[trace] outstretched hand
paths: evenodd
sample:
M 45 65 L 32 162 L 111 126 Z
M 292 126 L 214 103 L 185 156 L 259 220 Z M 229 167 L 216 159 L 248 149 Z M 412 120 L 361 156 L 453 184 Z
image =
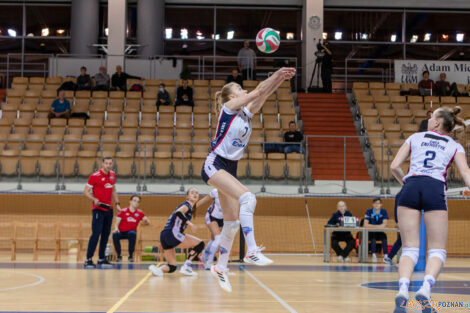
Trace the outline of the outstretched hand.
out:
M 290 79 L 295 76 L 296 72 L 296 69 L 294 68 L 287 67 L 283 67 L 278 70 L 281 75 L 284 79 L 285 80 Z
M 470 189 L 467 189 L 463 191 L 462 194 L 463 197 L 470 197 Z

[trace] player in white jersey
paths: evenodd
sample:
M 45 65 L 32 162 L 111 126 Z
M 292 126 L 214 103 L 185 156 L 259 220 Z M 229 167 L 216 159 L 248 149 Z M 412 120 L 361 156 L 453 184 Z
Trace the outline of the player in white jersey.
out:
M 461 111 L 460 107 L 451 108 L 441 107 L 434 112 L 428 122 L 428 131 L 411 135 L 401 147 L 391 165 L 391 171 L 395 177 L 403 186 L 398 203 L 398 222 L 403 245 L 401 258 L 399 264 L 399 291 L 395 299 L 396 306 L 394 313 L 406 313 L 406 305 L 409 298 L 408 291 L 411 276 L 419 257 L 419 234 L 421 215 L 423 209 L 427 233 L 428 257 L 423 285 L 416 294 L 416 300 L 420 302 L 423 308 L 422 313 L 434 312 L 431 300 L 431 289 L 446 259 L 446 247 L 448 228 L 448 216 L 446 198 L 446 171 L 454 159 L 466 185 L 470 188 L 470 170 L 467 164 L 464 148 L 449 136 L 456 124 L 465 127 L 463 120 L 456 115 Z M 400 165 L 410 156 L 410 168 L 408 173 L 405 177 Z
M 244 262 L 259 265 L 269 265 L 273 262 L 261 253 L 262 248 L 256 245 L 253 226 L 253 215 L 256 205 L 256 198 L 237 178 L 237 161 L 242 158 L 244 150 L 249 141 L 251 130 L 251 120 L 254 114 L 260 110 L 267 99 L 285 80 L 294 77 L 296 70 L 292 68 L 281 68 L 267 79 L 259 84 L 256 89 L 248 93 L 235 83 L 226 84 L 216 95 L 216 107 L 219 118 L 215 137 L 211 144 L 211 151 L 202 168 L 202 177 L 205 182 L 218 190 L 219 198 L 223 210 L 224 224 L 221 234 L 218 264 L 211 267 L 212 274 L 217 277 L 220 285 L 225 290 L 231 293 L 231 286 L 228 280 L 227 267 L 229 257 L 234 238 L 241 224 L 248 248 Z
M 198 202 L 196 206 L 199 208 L 204 207 L 210 203 L 207 211 L 205 217 L 206 226 L 207 226 L 211 233 L 211 239 L 208 244 L 207 244 L 203 254 L 201 256 L 205 269 L 209 270 L 213 260 L 214 260 L 214 256 L 218 249 L 220 244 L 220 236 L 223 225 L 223 214 L 218 195 L 217 189 L 212 189 L 209 194 L 200 200 Z

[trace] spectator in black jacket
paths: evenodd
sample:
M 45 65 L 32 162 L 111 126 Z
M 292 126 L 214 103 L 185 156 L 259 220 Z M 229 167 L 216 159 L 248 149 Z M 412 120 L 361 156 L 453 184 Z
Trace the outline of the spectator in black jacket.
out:
M 193 89 L 189 86 L 188 85 L 188 80 L 184 79 L 182 81 L 182 86 L 178 87 L 177 89 L 177 93 L 176 97 L 175 106 L 184 105 L 194 106 L 193 97 Z
M 144 80 L 144 78 L 139 77 L 130 75 L 124 72 L 122 72 L 122 68 L 119 64 L 117 67 L 116 65 L 116 73 L 113 74 L 111 79 L 112 89 L 115 90 L 122 91 L 126 91 L 127 89 L 127 79 L 137 79 Z
M 341 232 L 337 231 L 332 233 L 331 240 L 331 245 L 338 257 L 338 261 L 342 261 L 349 262 L 349 254 L 355 246 L 355 240 L 350 232 Z M 337 226 L 341 226 L 341 222 L 344 216 L 353 216 L 347 209 L 346 203 L 343 201 L 339 201 L 337 204 L 337 211 L 333 213 L 333 214 L 327 224 Z M 338 243 L 342 241 L 346 242 L 346 246 L 343 250 Z
M 80 70 L 81 72 L 81 73 L 77 78 L 77 90 L 91 90 L 91 83 L 90 74 L 89 76 L 86 72 L 87 70 L 85 66 L 82 66 Z
M 424 132 L 428 130 L 428 121 L 431 117 L 432 116 L 432 112 L 431 111 L 427 111 L 427 118 L 421 121 L 418 132 Z
M 156 104 L 158 108 L 161 105 L 170 105 L 171 103 L 171 98 L 169 93 L 165 88 L 165 84 L 161 82 L 160 87 L 157 96 L 157 102 Z
M 226 83 L 234 82 L 238 84 L 243 88 L 243 77 L 239 74 L 238 69 L 233 69 L 232 72 L 232 74 L 227 76 Z
M 289 124 L 289 131 L 287 131 L 284 135 L 284 142 L 286 142 L 301 143 L 303 139 L 303 134 L 299 131 L 297 129 L 297 125 L 295 121 L 290 121 Z M 285 145 L 284 149 L 284 153 L 290 153 L 294 152 L 299 153 L 303 153 L 302 149 L 300 144 L 294 144 L 290 145 Z

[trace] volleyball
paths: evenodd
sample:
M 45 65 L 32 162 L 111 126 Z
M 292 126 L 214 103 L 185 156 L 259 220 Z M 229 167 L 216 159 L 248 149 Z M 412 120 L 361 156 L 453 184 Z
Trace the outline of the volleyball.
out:
M 262 28 L 258 33 L 256 37 L 256 45 L 259 50 L 264 53 L 272 53 L 276 51 L 279 47 L 280 43 L 280 39 L 279 35 L 274 29 L 270 28 Z

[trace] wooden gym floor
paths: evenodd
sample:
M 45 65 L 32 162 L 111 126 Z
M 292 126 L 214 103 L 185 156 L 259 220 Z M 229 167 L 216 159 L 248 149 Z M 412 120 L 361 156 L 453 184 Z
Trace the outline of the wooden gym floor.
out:
M 392 312 L 397 278 L 396 268 L 380 263 L 373 265 L 333 263 L 323 263 L 321 256 L 298 256 L 274 255 L 275 264 L 264 268 L 249 266 L 244 267 L 234 263 L 230 267 L 233 291 L 230 295 L 221 290 L 210 273 L 197 266 L 198 277 L 185 277 L 176 272 L 163 278 L 150 276 L 147 268 L 150 263 L 122 263 L 111 270 L 84 270 L 80 263 L 54 263 L 43 261 L 31 263 L 20 257 L 18 262 L 8 262 L 6 257 L 0 257 L 0 313 L 11 312 L 213 312 L 344 312 L 352 313 L 377 312 Z M 445 301 L 447 305 L 461 305 L 470 304 L 470 275 L 469 260 L 465 258 L 448 258 L 448 262 L 434 289 L 434 301 Z M 470 308 L 442 308 L 437 312 L 470 312 Z M 417 290 L 423 275 L 414 276 L 417 286 L 411 288 Z M 408 312 L 419 312 L 415 308 Z

